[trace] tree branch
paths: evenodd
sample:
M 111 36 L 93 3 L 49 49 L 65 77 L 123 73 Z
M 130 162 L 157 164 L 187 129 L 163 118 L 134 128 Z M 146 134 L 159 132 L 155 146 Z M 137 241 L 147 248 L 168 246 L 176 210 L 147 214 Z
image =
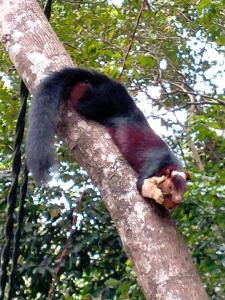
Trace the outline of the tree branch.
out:
M 202 172 L 204 171 L 204 167 L 197 149 L 193 141 L 190 133 L 190 129 L 188 126 L 186 127 L 181 123 L 177 117 L 176 113 L 177 112 L 173 111 L 173 114 L 177 121 L 177 122 L 183 129 L 186 134 L 186 140 L 188 145 L 192 152 L 194 160 L 199 171 Z M 177 87 L 182 91 L 185 93 L 186 93 L 190 100 L 190 104 L 191 102 L 192 104 L 189 110 L 190 114 L 190 116 L 193 116 L 197 110 L 198 113 L 199 107 L 199 103 L 196 99 L 195 95 L 190 92 L 189 92 L 191 88 L 185 83 L 187 82 L 173 82 L 166 80 L 161 80 L 161 82 L 166 82 L 171 84 Z M 161 85 L 163 89 L 165 89 L 163 85 Z M 197 103 L 196 105 L 192 103 Z M 184 80 L 186 79 L 184 78 L 183 78 Z
M 142 3 L 137 19 L 134 30 L 133 32 L 128 46 L 127 49 L 123 62 L 122 69 L 120 73 L 120 76 L 118 77 L 121 77 L 123 72 L 124 71 L 128 56 L 131 49 L 132 45 L 134 41 L 138 26 L 140 22 L 143 11 L 144 10 L 146 5 L 148 4 L 147 0 L 143 0 Z
M 201 284 L 190 257 L 178 234 L 174 224 L 171 220 L 167 211 L 151 202 L 143 200 L 136 191 L 136 177 L 133 170 L 126 163 L 104 128 L 92 122 L 87 122 L 74 112 L 65 107 L 64 113 L 59 128 L 60 135 L 73 156 L 87 171 L 101 191 L 103 198 L 114 221 L 128 255 L 133 261 L 139 283 L 147 299 L 165 299 L 206 300 L 207 296 Z M 0 0 L 0 36 L 18 72 L 26 83 L 32 93 L 35 87 L 50 71 L 54 71 L 66 66 L 72 66 L 72 61 L 55 35 L 35 0 Z

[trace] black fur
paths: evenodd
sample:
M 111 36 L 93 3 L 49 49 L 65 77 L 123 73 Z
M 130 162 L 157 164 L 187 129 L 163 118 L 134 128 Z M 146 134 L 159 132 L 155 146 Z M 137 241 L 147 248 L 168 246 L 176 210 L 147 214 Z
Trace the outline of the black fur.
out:
M 61 110 L 64 101 L 70 100 L 79 114 L 89 119 L 99 122 L 107 128 L 113 139 L 125 157 L 131 165 L 139 174 L 138 187 L 140 192 L 143 180 L 157 174 L 162 169 L 168 165 L 173 165 L 175 169 L 181 169 L 181 164 L 170 150 L 166 144 L 150 127 L 142 112 L 138 108 L 127 92 L 123 85 L 98 72 L 80 69 L 70 68 L 66 68 L 58 72 L 54 73 L 48 77 L 38 86 L 32 102 L 29 117 L 29 126 L 26 149 L 28 169 L 32 172 L 34 179 L 37 184 L 46 183 L 49 179 L 49 171 L 53 167 L 55 162 L 54 145 L 54 138 L 57 124 L 60 118 Z M 89 86 L 81 98 L 75 103 L 71 92 L 76 85 L 76 83 L 88 82 Z

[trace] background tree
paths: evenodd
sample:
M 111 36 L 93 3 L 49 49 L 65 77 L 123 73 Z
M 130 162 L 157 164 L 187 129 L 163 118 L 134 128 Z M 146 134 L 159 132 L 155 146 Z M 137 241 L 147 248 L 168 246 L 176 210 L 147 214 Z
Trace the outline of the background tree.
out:
M 185 203 L 174 212 L 174 217 L 189 248 L 202 278 L 212 299 L 223 299 L 225 294 L 223 275 L 225 261 L 223 192 L 224 178 L 224 102 L 223 89 L 219 83 L 223 76 L 224 58 L 223 54 L 225 41 L 223 37 L 224 14 L 222 1 L 213 2 L 209 1 L 181 1 L 171 2 L 153 1 L 143 13 L 122 79 L 133 95 L 139 95 L 140 91 L 145 94 L 144 106 L 149 117 L 160 120 L 170 133 L 164 136 L 172 148 L 185 158 L 185 162 L 192 175 L 192 181 Z M 82 203 L 82 209 L 76 231 L 73 236 L 73 246 L 63 265 L 56 289 L 56 298 L 75 299 L 141 299 L 141 294 L 136 284 L 130 262 L 121 249 L 121 244 L 116 234 L 114 226 L 99 200 L 100 196 L 87 177 L 77 164 L 73 164 L 60 143 L 58 150 L 60 157 L 60 180 L 64 183 L 49 190 L 36 190 L 36 199 L 27 202 L 27 220 L 24 230 L 20 263 L 18 280 L 18 296 L 28 299 L 45 299 L 58 256 L 70 227 L 75 197 L 79 200 L 79 192 L 84 189 L 84 181 L 88 190 Z M 119 75 L 123 60 L 140 8 L 140 1 L 123 1 L 121 7 L 112 5 L 107 2 L 94 1 L 94 3 L 83 3 L 55 2 L 52 20 L 52 26 L 70 54 L 79 66 L 91 67 L 115 77 Z M 0 53 L 2 75 L 0 97 L 1 119 L 0 123 L 1 139 L 1 185 L 1 226 L 4 222 L 5 198 L 11 178 L 9 174 L 11 159 L 14 127 L 18 106 L 18 77 L 3 49 Z M 159 97 L 153 96 L 149 85 L 161 90 Z M 0 226 L 0 233 L 2 237 L 4 227 Z M 155 109 L 146 109 L 153 104 Z M 60 205 L 57 199 L 62 199 Z M 69 188 L 65 190 L 65 183 Z

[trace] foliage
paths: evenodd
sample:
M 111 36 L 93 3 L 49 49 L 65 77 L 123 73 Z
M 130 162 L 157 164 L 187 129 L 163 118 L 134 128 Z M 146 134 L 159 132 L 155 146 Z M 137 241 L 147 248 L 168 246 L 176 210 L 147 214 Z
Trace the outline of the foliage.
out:
M 225 144 L 224 117 L 224 91 L 219 83 L 224 77 L 224 4 L 222 0 L 214 1 L 205 0 L 197 1 L 170 1 L 159 0 L 151 2 L 144 12 L 126 63 L 126 67 L 120 79 L 135 97 L 141 91 L 144 99 L 140 105 L 151 108 L 146 110 L 154 127 L 156 118 L 168 131 L 165 137 L 171 147 L 183 158 L 192 178 L 185 203 L 172 214 L 189 249 L 210 297 L 217 300 L 224 299 L 225 293 L 224 275 L 225 261 L 225 237 L 224 180 L 225 176 L 224 159 Z M 66 242 L 66 238 L 71 228 L 72 216 L 76 211 L 76 204 L 85 185 L 88 192 L 83 200 L 78 222 L 72 236 L 69 254 L 63 263 L 57 284 L 54 299 L 144 299 L 136 283 L 130 260 L 126 256 L 109 216 L 100 199 L 99 194 L 79 166 L 71 162 L 63 147 L 58 143 L 58 152 L 60 159 L 60 184 L 49 189 L 34 189 L 34 184 L 30 183 L 26 206 L 27 210 L 22 239 L 17 280 L 17 289 L 18 299 L 46 299 L 46 298 L 60 253 Z M 121 6 L 111 5 L 106 1 L 55 1 L 51 24 L 77 65 L 97 69 L 115 78 L 119 76 L 128 44 L 134 28 L 141 2 L 124 0 Z M 0 91 L 0 195 L 0 249 L 4 243 L 3 228 L 5 220 L 6 198 L 11 179 L 9 174 L 14 138 L 15 122 L 19 108 L 18 93 L 18 77 L 2 47 L 0 53 L 1 70 Z M 159 97 L 153 95 L 150 86 L 161 91 Z M 6 74 L 11 83 L 6 88 Z M 203 166 L 202 171 L 196 158 L 199 158 Z M 193 146 L 198 156 L 193 152 Z

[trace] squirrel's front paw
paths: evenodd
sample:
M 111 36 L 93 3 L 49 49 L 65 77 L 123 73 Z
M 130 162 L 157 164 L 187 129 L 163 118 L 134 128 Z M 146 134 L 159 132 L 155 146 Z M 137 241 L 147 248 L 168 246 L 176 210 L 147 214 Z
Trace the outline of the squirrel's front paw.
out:
M 164 197 L 162 192 L 161 189 L 158 188 L 158 186 L 161 182 L 165 180 L 165 176 L 161 176 L 163 177 L 153 177 L 146 179 L 143 181 L 142 190 L 142 196 L 148 198 L 154 199 L 157 203 L 162 204 L 164 203 Z

